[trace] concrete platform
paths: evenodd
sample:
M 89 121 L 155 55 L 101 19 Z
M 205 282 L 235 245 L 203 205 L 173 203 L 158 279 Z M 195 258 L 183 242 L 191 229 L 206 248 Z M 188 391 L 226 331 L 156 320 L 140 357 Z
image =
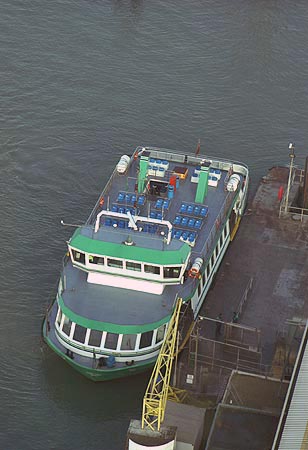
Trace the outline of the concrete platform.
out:
M 308 260 L 307 256 L 308 244 L 307 236 L 308 230 L 308 217 L 301 221 L 293 220 L 291 216 L 283 218 L 278 217 L 279 210 L 278 191 L 280 186 L 287 186 L 288 169 L 284 167 L 275 167 L 270 170 L 267 176 L 262 179 L 253 201 L 249 204 L 237 234 L 230 246 L 219 270 L 214 288 L 209 293 L 201 314 L 215 319 L 221 312 L 225 321 L 231 321 L 233 314 L 244 291 L 249 278 L 254 277 L 253 287 L 239 322 L 249 326 L 260 328 L 264 364 L 270 364 L 273 356 L 276 339 L 281 333 L 286 332 L 286 320 L 295 317 L 308 318 Z

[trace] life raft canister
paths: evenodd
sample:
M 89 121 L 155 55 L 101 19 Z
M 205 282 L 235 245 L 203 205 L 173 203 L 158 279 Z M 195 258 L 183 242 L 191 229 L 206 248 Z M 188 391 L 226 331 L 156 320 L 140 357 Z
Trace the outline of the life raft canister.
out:
M 194 260 L 193 264 L 188 273 L 188 276 L 191 278 L 198 278 L 200 273 L 201 268 L 203 263 L 203 259 L 199 257 Z

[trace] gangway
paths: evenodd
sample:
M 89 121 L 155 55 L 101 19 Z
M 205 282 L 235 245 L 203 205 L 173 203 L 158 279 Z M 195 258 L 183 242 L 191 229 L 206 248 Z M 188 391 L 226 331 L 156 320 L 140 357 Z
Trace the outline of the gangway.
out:
M 176 346 L 177 338 L 177 333 L 181 308 L 183 303 L 181 298 L 178 298 L 175 308 L 170 320 L 165 339 L 155 365 L 145 393 L 143 401 L 142 424 L 142 428 L 148 428 L 154 431 L 159 431 L 163 421 L 168 397 L 170 397 L 174 400 L 179 400 L 178 393 L 170 385 L 170 380 L 172 369 L 173 361 L 176 357 L 178 353 Z

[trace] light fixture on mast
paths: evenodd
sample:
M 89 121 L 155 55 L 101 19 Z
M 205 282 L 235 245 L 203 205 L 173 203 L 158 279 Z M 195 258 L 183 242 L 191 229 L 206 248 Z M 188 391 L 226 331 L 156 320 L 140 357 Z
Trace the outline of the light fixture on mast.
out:
M 293 143 L 289 143 L 289 151 L 290 163 L 289 174 L 287 190 L 286 195 L 285 204 L 285 208 L 284 212 L 287 213 L 288 211 L 289 194 L 291 185 L 291 181 L 293 169 L 294 157 L 295 159 L 294 147 Z

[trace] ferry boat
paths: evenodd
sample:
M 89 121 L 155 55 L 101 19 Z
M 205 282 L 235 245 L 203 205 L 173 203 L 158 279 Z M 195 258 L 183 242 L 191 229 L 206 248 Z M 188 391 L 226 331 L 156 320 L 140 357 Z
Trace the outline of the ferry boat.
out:
M 43 322 L 43 336 L 48 345 L 62 358 L 81 374 L 94 381 L 109 380 L 135 374 L 150 368 L 154 365 L 160 350 L 169 322 L 179 296 L 191 311 L 193 317 L 197 316 L 228 246 L 237 229 L 245 208 L 249 181 L 249 172 L 246 164 L 195 154 L 188 154 L 152 147 L 137 147 L 132 156 L 122 155 L 85 225 L 77 227 L 68 243 L 68 250 L 63 260 L 63 266 L 55 299 L 49 307 Z

